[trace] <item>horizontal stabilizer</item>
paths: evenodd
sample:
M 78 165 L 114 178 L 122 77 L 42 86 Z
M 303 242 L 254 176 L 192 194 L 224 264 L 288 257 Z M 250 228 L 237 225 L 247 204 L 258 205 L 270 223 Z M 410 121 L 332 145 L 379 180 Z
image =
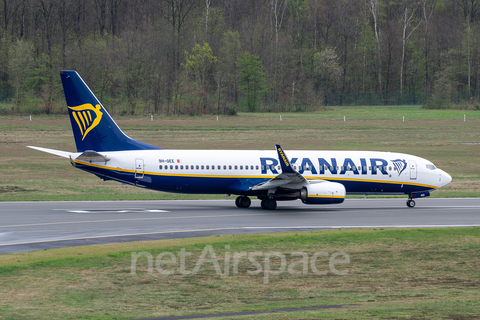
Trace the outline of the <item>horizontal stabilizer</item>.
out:
M 29 148 L 44 152 L 52 154 L 66 158 L 70 158 L 71 155 L 76 153 L 74 153 L 63 151 L 57 150 L 45 148 L 32 146 L 26 146 Z

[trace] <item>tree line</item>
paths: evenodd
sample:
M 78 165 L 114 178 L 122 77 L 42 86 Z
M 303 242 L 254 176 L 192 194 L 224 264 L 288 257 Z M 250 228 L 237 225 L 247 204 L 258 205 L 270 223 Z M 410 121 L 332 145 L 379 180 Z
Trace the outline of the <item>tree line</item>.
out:
M 313 110 L 323 105 L 328 95 L 370 96 L 370 101 L 385 102 L 390 95 L 420 97 L 423 102 L 435 107 L 447 106 L 460 100 L 478 100 L 480 93 L 480 0 L 154 0 L 3 0 L 0 11 L 0 98 L 9 102 L 10 107 L 0 108 L 12 112 L 65 112 L 63 97 L 58 74 L 62 69 L 77 70 L 104 104 L 115 113 L 146 113 L 191 114 L 206 113 L 233 114 L 239 110 L 258 111 L 290 111 Z M 356 98 L 354 103 L 363 103 Z

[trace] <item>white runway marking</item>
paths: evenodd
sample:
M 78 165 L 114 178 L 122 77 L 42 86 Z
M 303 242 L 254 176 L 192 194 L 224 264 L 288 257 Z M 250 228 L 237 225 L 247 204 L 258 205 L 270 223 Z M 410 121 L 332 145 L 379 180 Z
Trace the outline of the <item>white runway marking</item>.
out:
M 233 215 L 223 215 L 201 216 L 183 216 L 165 217 L 143 218 L 121 219 L 97 220 L 77 221 L 55 222 L 48 223 L 28 224 L 10 225 L 0 226 L 0 228 L 22 227 L 37 226 L 53 225 L 70 224 L 94 223 L 107 222 L 112 222 L 135 221 L 156 220 L 177 219 L 210 218 L 227 217 L 231 217 L 244 216 L 248 214 L 231 214 Z M 249 214 L 247 216 L 260 215 L 268 215 L 265 213 L 260 214 Z
M 103 209 L 105 210 L 93 209 L 90 210 L 86 209 L 81 210 L 61 209 L 54 209 L 56 210 L 65 211 L 73 213 L 140 213 L 145 212 L 158 213 L 162 213 L 169 212 L 171 211 L 154 209 L 153 210 L 143 209 L 129 209 L 115 210 Z

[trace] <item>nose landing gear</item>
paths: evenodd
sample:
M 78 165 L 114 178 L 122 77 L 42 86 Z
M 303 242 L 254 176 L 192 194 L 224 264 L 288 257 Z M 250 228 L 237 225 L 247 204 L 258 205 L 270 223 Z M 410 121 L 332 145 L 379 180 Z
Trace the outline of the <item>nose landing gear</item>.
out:
M 411 208 L 415 207 L 415 203 L 416 204 L 414 200 L 410 198 L 410 199 L 407 200 L 406 205 Z

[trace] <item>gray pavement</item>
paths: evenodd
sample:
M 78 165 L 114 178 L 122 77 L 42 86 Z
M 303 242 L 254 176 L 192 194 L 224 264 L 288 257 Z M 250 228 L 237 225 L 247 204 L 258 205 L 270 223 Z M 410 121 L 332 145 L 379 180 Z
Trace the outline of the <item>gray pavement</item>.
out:
M 407 208 L 405 204 L 406 199 L 347 199 L 342 205 L 322 206 L 303 205 L 300 201 L 280 202 L 276 211 L 261 210 L 259 200 L 252 200 L 252 206 L 247 209 L 236 208 L 233 198 L 228 200 L 153 201 L 37 202 L 0 202 L 0 253 L 20 252 L 83 245 L 145 240 L 182 238 L 224 234 L 262 233 L 295 230 L 310 230 L 340 228 L 411 227 L 457 227 L 480 226 L 480 198 L 441 199 L 437 198 L 418 199 L 416 208 Z

